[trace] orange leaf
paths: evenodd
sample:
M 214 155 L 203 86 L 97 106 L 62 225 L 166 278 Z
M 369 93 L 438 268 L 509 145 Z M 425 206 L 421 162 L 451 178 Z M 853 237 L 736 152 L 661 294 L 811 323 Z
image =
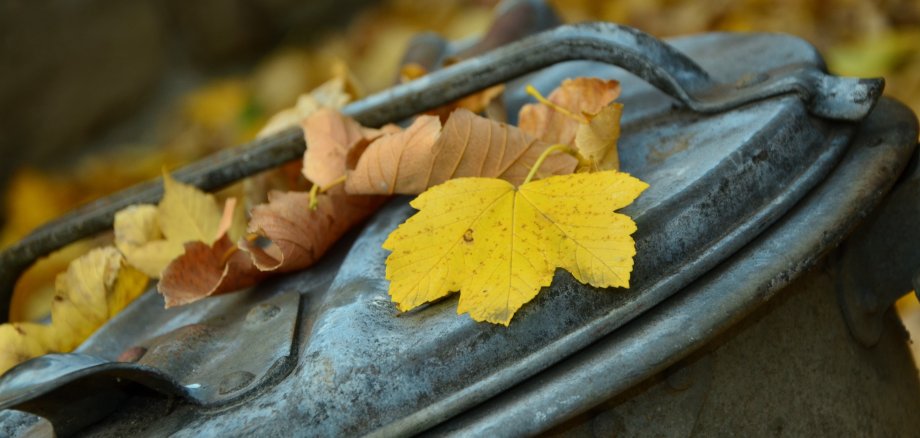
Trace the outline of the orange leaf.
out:
M 516 185 L 522 183 L 534 162 L 550 144 L 531 137 L 518 128 L 478 116 L 467 110 L 459 109 L 454 111 L 442 129 L 437 117 L 419 116 L 410 127 L 401 133 L 385 135 L 371 143 L 347 176 L 345 191 L 356 194 L 418 194 L 428 188 L 453 178 L 478 176 L 504 179 Z M 537 177 L 573 173 L 578 161 L 569 155 L 558 154 L 549 157 L 541 167 Z
M 253 209 L 249 231 L 258 233 L 271 241 L 267 247 L 258 246 L 257 241 L 241 240 L 240 246 L 250 253 L 255 266 L 262 271 L 285 272 L 306 268 L 316 262 L 342 235 L 376 211 L 387 198 L 379 196 L 358 196 L 345 194 L 339 186 L 317 197 L 318 205 L 315 210 L 309 208 L 310 196 L 305 192 L 270 192 L 269 202 Z
M 547 99 L 554 104 L 576 115 L 595 115 L 620 95 L 620 87 L 618 81 L 585 77 L 564 80 L 560 86 L 551 93 Z M 572 146 L 580 122 L 541 103 L 523 105 L 519 113 L 519 126 L 521 130 L 544 141 L 555 144 L 559 143 Z

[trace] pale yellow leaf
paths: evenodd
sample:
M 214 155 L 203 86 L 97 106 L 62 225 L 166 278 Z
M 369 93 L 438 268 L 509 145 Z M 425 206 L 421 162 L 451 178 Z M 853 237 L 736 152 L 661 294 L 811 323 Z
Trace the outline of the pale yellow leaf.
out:
M 192 186 L 177 182 L 169 174 L 164 174 L 164 195 L 158 206 L 158 211 L 157 219 L 162 233 L 167 240 L 183 243 L 193 241 L 202 241 L 209 245 L 217 239 L 222 212 L 213 195 L 207 194 Z
M 401 310 L 408 310 L 456 291 L 461 291 L 458 313 L 469 312 L 473 319 L 507 325 L 516 311 L 550 283 L 557 266 L 565 269 L 581 282 L 600 287 L 628 287 L 635 249 L 631 234 L 637 229 L 631 218 L 613 211 L 630 204 L 648 185 L 624 173 L 607 171 L 603 172 L 556 176 L 515 187 L 506 181 L 488 178 L 465 178 L 450 180 L 423 193 L 410 204 L 420 211 L 391 233 L 382 246 L 392 252 L 387 260 L 386 278 L 390 280 L 390 294 Z
M 612 103 L 590 117 L 588 123 L 579 124 L 575 137 L 575 145 L 580 155 L 588 160 L 590 170 L 619 170 L 619 162 L 617 144 L 620 133 L 620 121 L 623 105 L 618 103 Z
M 71 263 L 66 272 L 58 276 L 56 284 L 56 293 L 52 306 L 52 324 L 55 334 L 55 344 L 52 349 L 60 351 L 71 351 L 116 313 L 145 290 L 148 277 L 135 269 L 125 266 L 123 256 L 114 247 L 105 247 L 93 250 Z
M 161 232 L 157 218 L 158 214 L 157 207 L 152 205 L 135 205 L 121 210 L 115 215 L 114 224 L 115 244 L 129 263 L 149 276 L 158 279 L 162 271 L 171 261 L 183 253 L 184 249 L 182 242 L 165 240 Z
M 51 328 L 45 325 L 32 323 L 5 323 L 0 326 L 0 375 L 14 366 L 29 359 L 42 355 L 50 351 L 48 346 L 51 342 Z

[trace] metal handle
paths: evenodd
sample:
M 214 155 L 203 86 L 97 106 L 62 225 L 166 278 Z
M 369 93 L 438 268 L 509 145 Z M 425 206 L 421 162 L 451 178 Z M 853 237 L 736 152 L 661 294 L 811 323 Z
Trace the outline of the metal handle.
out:
M 608 23 L 587 23 L 556 28 L 463 61 L 409 83 L 397 86 L 348 105 L 343 111 L 368 127 L 401 120 L 447 103 L 485 88 L 560 62 L 575 60 L 594 60 L 619 66 L 645 80 L 694 111 L 705 113 L 722 112 L 754 101 L 785 94 L 798 94 L 814 115 L 832 119 L 856 121 L 868 114 L 880 95 L 884 82 L 880 79 L 854 79 L 834 77 L 807 66 L 739 88 L 736 84 L 718 84 L 696 63 L 666 43 L 635 29 Z M 0 322 L 7 320 L 14 285 L 21 273 L 39 258 L 70 243 L 110 228 L 116 212 L 132 204 L 157 202 L 162 197 L 162 181 L 158 179 L 133 187 L 81 207 L 42 227 L 0 254 Z M 218 189 L 243 178 L 299 158 L 306 146 L 300 129 L 292 128 L 273 136 L 209 156 L 176 172 L 177 179 L 208 191 Z

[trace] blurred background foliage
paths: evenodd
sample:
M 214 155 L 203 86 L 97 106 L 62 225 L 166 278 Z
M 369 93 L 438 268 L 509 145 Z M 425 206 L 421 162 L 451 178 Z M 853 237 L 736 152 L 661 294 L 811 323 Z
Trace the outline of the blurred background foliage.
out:
M 251 140 L 270 115 L 295 103 L 297 96 L 348 70 L 367 94 L 394 83 L 407 42 L 419 32 L 433 31 L 453 41 L 484 33 L 492 19 L 495 0 L 391 0 L 376 2 L 364 0 L 226 0 L 178 1 L 55 0 L 46 2 L 8 1 L 0 4 L 0 90 L 0 145 L 6 158 L 0 168 L 4 190 L 0 248 L 15 242 L 34 228 L 90 200 L 158 175 L 162 168 L 173 168 L 215 151 Z M 563 22 L 610 21 L 633 26 L 660 37 L 715 31 L 759 31 L 792 33 L 813 43 L 825 57 L 832 73 L 853 76 L 884 76 L 888 82 L 886 92 L 920 112 L 920 2 L 913 0 L 710 0 L 706 1 L 642 0 L 550 0 Z M 40 319 L 48 310 L 55 275 L 106 235 L 90 241 L 78 242 L 37 264 L 19 282 L 13 305 L 12 321 Z M 898 303 L 903 313 L 918 315 L 915 298 Z

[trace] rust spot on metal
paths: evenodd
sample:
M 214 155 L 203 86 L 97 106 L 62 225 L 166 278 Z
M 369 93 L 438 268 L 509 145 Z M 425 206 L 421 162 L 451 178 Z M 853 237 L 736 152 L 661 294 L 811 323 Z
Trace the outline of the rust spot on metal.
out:
M 126 349 L 117 357 L 116 361 L 121 362 L 136 362 L 142 358 L 147 352 L 147 348 L 140 346 L 133 346 Z

